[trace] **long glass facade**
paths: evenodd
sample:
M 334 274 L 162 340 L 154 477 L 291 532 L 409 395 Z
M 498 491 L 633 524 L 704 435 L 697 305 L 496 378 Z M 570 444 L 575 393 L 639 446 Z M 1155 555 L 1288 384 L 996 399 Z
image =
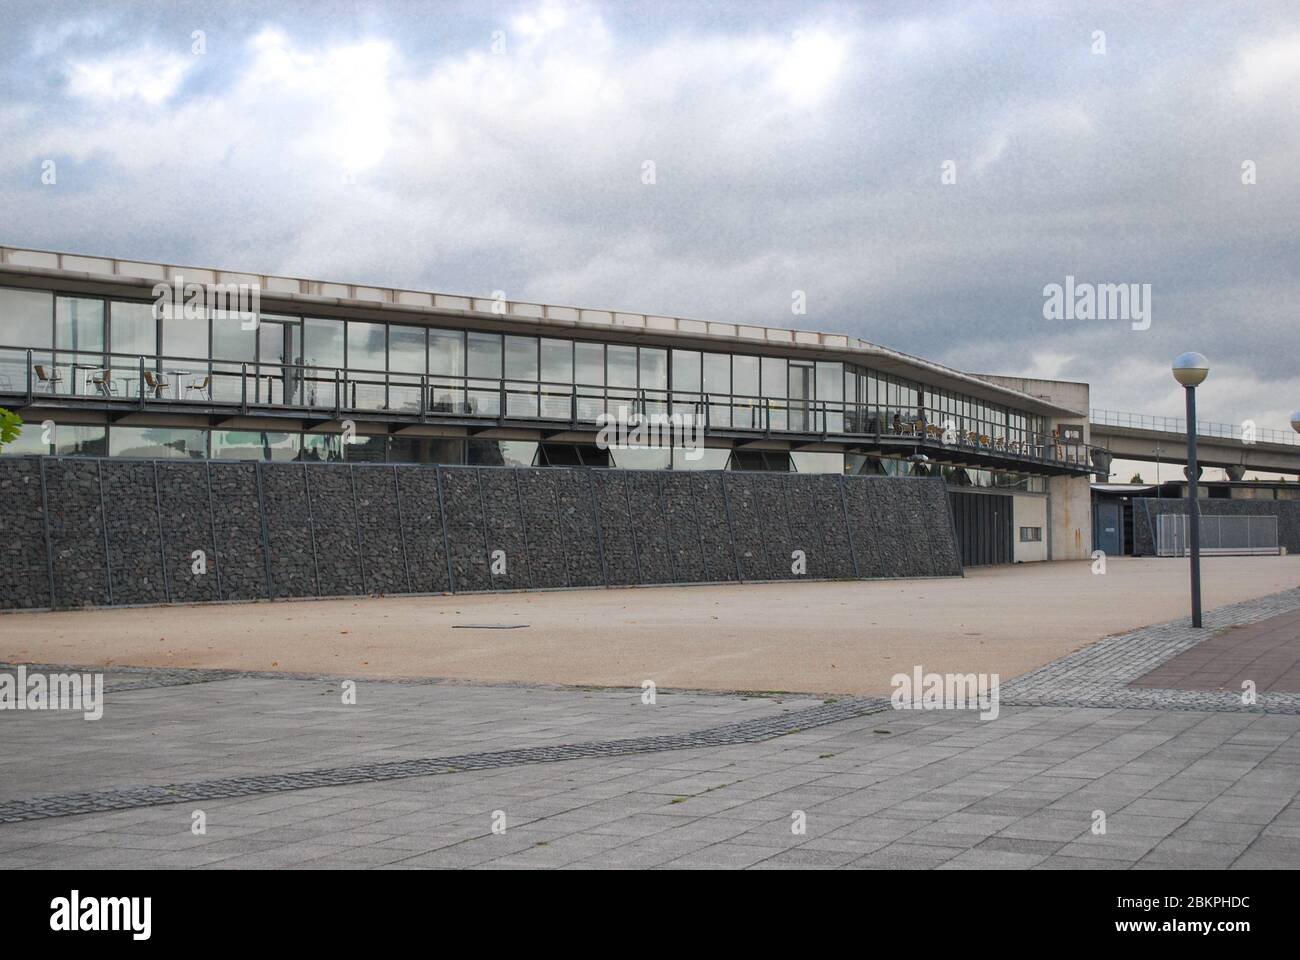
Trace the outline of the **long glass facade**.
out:
M 911 436 L 1031 458 L 1063 458 L 1062 443 L 1048 434 L 1044 417 L 853 364 L 717 351 L 599 342 L 357 320 L 265 313 L 253 324 L 235 316 L 201 319 L 158 315 L 153 303 L 0 287 L 0 391 L 109 399 L 170 400 L 201 404 L 249 404 L 343 411 L 388 411 L 422 416 L 594 423 L 600 415 L 680 414 L 701 418 L 710 429 L 846 436 Z M 317 455 L 317 448 L 262 434 L 214 433 L 212 452 L 264 450 L 272 460 Z M 113 449 L 151 449 L 144 439 Z M 1081 444 L 1064 459 L 1081 459 Z

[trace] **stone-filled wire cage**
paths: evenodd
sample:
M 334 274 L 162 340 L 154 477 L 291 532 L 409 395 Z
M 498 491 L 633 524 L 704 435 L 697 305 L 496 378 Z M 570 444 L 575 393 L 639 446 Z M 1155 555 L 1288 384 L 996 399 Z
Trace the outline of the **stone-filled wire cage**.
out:
M 44 456 L 0 458 L 0 565 L 0 608 L 43 608 L 689 583 L 956 576 L 962 573 L 945 484 L 936 479 L 744 472 L 161 460 Z

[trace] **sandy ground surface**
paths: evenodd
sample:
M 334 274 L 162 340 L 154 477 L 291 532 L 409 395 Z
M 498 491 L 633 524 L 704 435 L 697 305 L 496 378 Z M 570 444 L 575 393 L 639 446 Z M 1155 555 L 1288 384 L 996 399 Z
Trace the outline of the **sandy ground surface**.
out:
M 995 673 L 1008 680 L 1105 636 L 1188 614 L 1188 563 L 1176 559 L 1111 558 L 1106 575 L 1094 575 L 1088 562 L 1056 562 L 974 569 L 963 579 L 639 588 L 437 597 L 349 599 L 0 615 L 0 661 L 271 670 L 361 677 L 440 677 L 486 681 L 638 686 L 647 678 L 666 688 L 887 695 L 890 677 L 920 664 L 925 671 Z M 1206 610 L 1300 585 L 1300 556 L 1209 558 L 1202 563 Z M 483 629 L 486 624 L 528 624 L 517 629 Z

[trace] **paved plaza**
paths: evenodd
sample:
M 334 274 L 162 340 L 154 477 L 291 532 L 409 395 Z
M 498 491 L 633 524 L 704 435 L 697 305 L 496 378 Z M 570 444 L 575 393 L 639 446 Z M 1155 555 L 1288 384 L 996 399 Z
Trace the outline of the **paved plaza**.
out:
M 104 718 L 91 722 L 72 712 L 11 712 L 4 715 L 5 777 L 0 778 L 0 868 L 534 867 L 1075 869 L 1300 868 L 1300 703 L 1290 653 L 1300 653 L 1300 588 L 1211 610 L 1201 632 L 1178 620 L 1108 638 L 1002 685 L 1000 715 L 984 721 L 972 710 L 895 710 L 885 698 L 656 691 L 652 703 L 644 690 L 375 679 L 358 682 L 351 705 L 338 678 L 180 669 L 118 668 L 107 671 Z M 1230 662 L 1222 646 L 1238 634 L 1250 641 L 1231 669 L 1207 675 L 1205 664 Z M 1243 658 L 1256 666 L 1257 699 L 1245 703 L 1237 686 Z M 1167 670 L 1202 648 L 1213 652 L 1192 669 Z

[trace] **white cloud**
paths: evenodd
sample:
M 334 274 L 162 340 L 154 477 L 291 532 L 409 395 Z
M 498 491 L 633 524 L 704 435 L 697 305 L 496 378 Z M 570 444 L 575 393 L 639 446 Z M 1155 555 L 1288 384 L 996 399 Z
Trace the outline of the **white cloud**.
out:
M 68 92 L 73 96 L 99 102 L 115 102 L 137 100 L 155 106 L 164 103 L 176 93 L 193 63 L 194 58 L 174 53 L 165 53 L 147 47 L 126 53 L 116 53 L 94 59 L 72 60 L 67 65 Z

